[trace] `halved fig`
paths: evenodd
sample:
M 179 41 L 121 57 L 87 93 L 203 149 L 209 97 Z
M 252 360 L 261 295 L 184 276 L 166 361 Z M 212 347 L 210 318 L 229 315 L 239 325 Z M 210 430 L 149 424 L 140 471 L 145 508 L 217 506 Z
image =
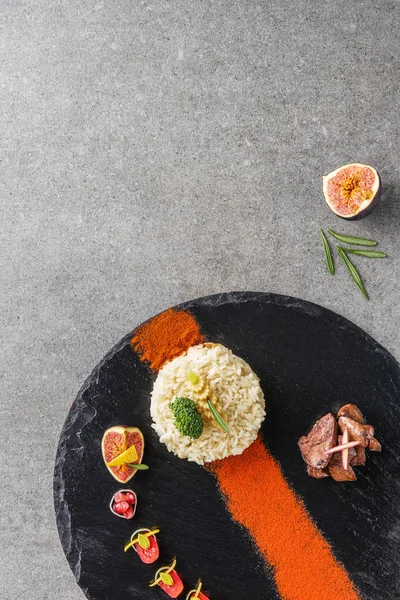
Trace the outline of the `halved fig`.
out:
M 143 457 L 144 447 L 144 438 L 142 432 L 137 427 L 113 426 L 106 430 L 103 436 L 101 445 L 103 458 L 107 468 L 113 477 L 120 483 L 126 483 L 136 474 L 137 470 L 128 463 L 124 463 L 120 465 L 112 466 L 108 464 L 124 453 L 133 446 L 135 447 L 137 459 L 134 463 L 141 463 Z
M 357 220 L 366 216 L 371 213 L 378 203 L 381 195 L 381 182 L 379 174 L 373 167 L 359 163 L 351 163 L 337 169 L 328 175 L 323 177 L 323 191 L 326 202 L 331 210 L 338 216 L 347 220 Z

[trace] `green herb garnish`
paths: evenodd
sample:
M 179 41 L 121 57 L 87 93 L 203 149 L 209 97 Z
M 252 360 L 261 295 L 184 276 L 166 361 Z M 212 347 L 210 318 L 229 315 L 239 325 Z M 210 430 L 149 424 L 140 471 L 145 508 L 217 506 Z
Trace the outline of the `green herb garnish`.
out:
M 335 269 L 333 261 L 332 255 L 328 241 L 322 229 L 320 229 L 320 233 L 324 248 L 326 261 L 329 272 L 333 275 L 335 274 Z
M 344 243 L 355 245 L 372 246 L 378 245 L 376 241 L 364 238 L 360 238 L 352 236 L 349 236 L 337 233 L 330 229 L 326 230 L 336 239 Z
M 338 252 L 341 258 L 345 264 L 351 276 L 359 288 L 366 299 L 369 300 L 369 297 L 367 293 L 360 275 L 358 271 L 348 257 L 345 251 L 340 247 L 338 247 Z
M 148 537 L 140 533 L 138 535 L 138 542 L 141 547 L 146 550 L 150 548 L 150 541 Z
M 213 404 L 210 399 L 207 399 L 207 402 L 213 417 L 218 424 L 225 432 L 230 433 L 230 430 L 227 424 L 223 418 L 219 413 Z
M 160 578 L 161 580 L 164 584 L 169 586 L 173 585 L 174 582 L 172 577 L 169 573 L 165 572 L 161 572 L 160 574 Z
M 384 258 L 387 256 L 385 253 L 377 251 L 371 250 L 354 249 L 341 247 L 341 249 L 347 253 L 355 254 L 355 255 L 372 258 Z
M 128 463 L 128 465 L 138 470 L 148 470 L 149 468 L 150 467 L 142 463 L 132 464 L 133 463 Z

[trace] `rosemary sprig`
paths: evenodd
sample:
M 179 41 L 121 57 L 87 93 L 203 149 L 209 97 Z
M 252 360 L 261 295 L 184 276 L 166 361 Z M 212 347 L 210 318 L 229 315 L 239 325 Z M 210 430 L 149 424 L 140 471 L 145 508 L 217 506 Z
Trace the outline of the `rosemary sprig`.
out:
M 230 433 L 230 429 L 225 421 L 219 413 L 211 401 L 211 400 L 207 399 L 207 402 L 213 417 L 221 428 L 225 431 L 225 432 Z
M 133 464 L 129 463 L 128 464 L 128 465 L 138 470 L 148 470 L 149 468 L 148 466 L 142 463 Z
M 354 249 L 341 247 L 341 249 L 348 253 L 354 254 L 360 256 L 372 258 L 384 258 L 387 256 L 385 253 L 377 251 L 371 250 Z
M 367 239 L 365 238 L 361 238 L 350 236 L 345 235 L 337 233 L 330 229 L 326 230 L 336 239 L 344 243 L 355 245 L 372 246 L 378 245 L 376 241 Z
M 341 258 L 345 264 L 351 276 L 359 288 L 366 299 L 369 300 L 369 297 L 367 293 L 360 275 L 358 271 L 348 257 L 345 251 L 340 247 L 337 248 L 339 254 Z
M 329 272 L 333 275 L 335 274 L 335 269 L 333 261 L 332 255 L 328 241 L 322 229 L 320 229 L 320 233 L 324 248 L 326 261 Z

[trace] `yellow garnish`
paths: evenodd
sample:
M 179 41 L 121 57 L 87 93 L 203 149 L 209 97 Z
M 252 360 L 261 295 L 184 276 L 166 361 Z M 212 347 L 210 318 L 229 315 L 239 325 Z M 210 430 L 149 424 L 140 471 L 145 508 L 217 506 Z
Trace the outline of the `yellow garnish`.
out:
M 149 584 L 149 587 L 153 587 L 159 583 L 159 582 L 164 580 L 163 579 L 160 575 L 161 574 L 168 574 L 175 568 L 176 564 L 176 558 L 174 558 L 171 564 L 171 566 L 166 566 L 160 567 L 157 571 L 155 576 L 154 581 Z M 167 581 L 163 582 L 167 585 L 173 585 L 165 582 Z
M 192 385 L 197 385 L 199 382 L 199 376 L 195 373 L 191 371 L 191 372 L 188 373 L 188 379 Z
M 203 390 L 197 391 L 194 392 L 194 396 L 196 400 L 203 400 L 210 396 L 210 390 L 208 386 L 205 386 Z
M 138 456 L 137 451 L 134 445 L 133 445 L 121 454 L 111 461 L 107 463 L 107 466 L 112 467 L 116 466 L 120 466 L 127 463 L 134 463 L 138 461 Z
M 206 379 L 191 371 L 188 375 L 188 380 L 192 388 L 195 392 L 200 392 L 205 389 L 204 388 L 206 385 Z
M 139 540 L 139 535 L 143 536 L 144 538 L 148 538 L 156 534 L 161 530 L 157 529 L 154 529 L 152 530 L 138 530 L 132 534 L 131 539 L 131 541 L 127 543 L 124 547 L 124 552 L 126 552 L 129 548 L 133 547 L 136 543 L 140 543 Z M 139 534 L 135 537 L 133 537 L 137 534 Z M 141 532 L 146 532 L 144 533 Z
M 199 600 L 199 596 L 198 595 L 201 590 L 202 586 L 202 583 L 200 579 L 197 586 L 197 588 L 190 591 L 189 592 L 186 598 L 186 600 Z
M 174 558 L 172 563 L 171 565 L 166 572 L 168 573 L 172 571 L 175 567 L 177 562 L 176 559 L 177 558 Z

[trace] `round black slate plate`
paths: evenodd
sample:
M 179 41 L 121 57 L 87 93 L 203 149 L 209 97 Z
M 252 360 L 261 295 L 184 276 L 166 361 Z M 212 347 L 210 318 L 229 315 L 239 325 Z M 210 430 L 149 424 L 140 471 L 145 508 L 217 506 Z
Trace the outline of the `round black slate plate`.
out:
M 262 428 L 262 436 L 274 457 L 280 462 L 285 478 L 302 499 L 315 521 L 366 600 L 384 600 L 400 598 L 400 367 L 391 355 L 364 332 L 343 318 L 319 306 L 288 297 L 258 293 L 231 293 L 197 299 L 181 306 L 195 316 L 207 340 L 222 343 L 249 362 L 260 378 L 267 402 L 268 416 Z M 213 476 L 197 465 L 179 459 L 166 451 L 151 428 L 149 397 L 154 377 L 130 347 L 131 333 L 112 349 L 87 380 L 70 410 L 61 435 L 56 459 L 54 492 L 57 523 L 62 545 L 74 575 L 87 597 L 93 600 L 155 599 L 164 597 L 162 590 L 146 587 L 157 567 L 142 564 L 134 553 L 123 553 L 122 546 L 136 527 L 158 525 L 161 529 L 160 544 L 164 560 L 177 555 L 180 575 L 188 586 L 201 577 L 213 600 L 279 599 L 273 578 L 242 529 L 232 521 L 217 491 Z M 376 434 L 383 446 L 382 454 L 370 453 L 366 467 L 357 470 L 358 482 L 341 485 L 331 480 L 317 481 L 307 477 L 296 443 L 298 438 L 309 430 L 315 419 L 333 408 L 350 401 L 358 404 L 376 430 Z M 136 475 L 130 484 L 138 495 L 138 510 L 132 522 L 119 519 L 110 513 L 108 503 L 118 486 L 105 468 L 101 457 L 100 440 L 105 429 L 117 423 L 141 427 L 146 441 L 145 460 L 152 468 Z

